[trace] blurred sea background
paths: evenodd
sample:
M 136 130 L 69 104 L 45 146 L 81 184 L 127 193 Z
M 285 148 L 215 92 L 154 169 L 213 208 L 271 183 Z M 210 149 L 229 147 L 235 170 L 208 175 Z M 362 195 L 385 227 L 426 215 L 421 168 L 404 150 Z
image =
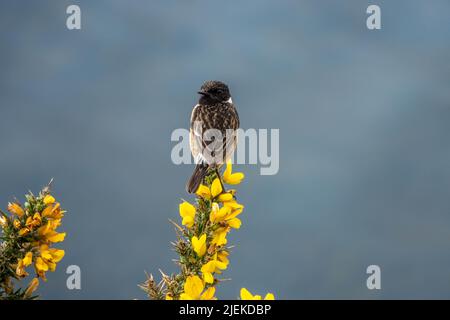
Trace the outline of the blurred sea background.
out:
M 15 195 L 20 200 L 29 189 L 36 192 L 53 177 L 55 194 L 68 211 L 61 228 L 69 235 L 59 247 L 66 249 L 66 256 L 39 291 L 44 299 L 146 299 L 137 285 L 145 280 L 145 271 L 157 274 L 159 267 L 167 273 L 177 272 L 169 242 L 176 238 L 168 219 L 178 220 L 178 205 L 181 198 L 190 199 L 183 188 L 194 166 L 172 164 L 170 135 L 175 128 L 187 128 L 191 110 L 197 99 L 197 90 L 205 79 L 218 79 L 229 84 L 244 128 L 280 128 L 280 171 L 274 176 L 259 176 L 259 165 L 238 165 L 235 169 L 246 173 L 246 180 L 239 188 L 239 201 L 245 205 L 242 228 L 229 236 L 229 243 L 235 245 L 225 277 L 233 279 L 218 286 L 219 299 L 236 299 L 242 286 L 255 293 L 274 292 L 278 299 L 355 298 L 450 298 L 450 62 L 450 2 L 445 0 L 347 1 L 316 0 L 188 1 L 79 1 L 43 0 L 39 1 L 1 1 L 0 7 L 0 203 L 3 210 Z M 66 7 L 72 3 L 82 7 L 82 30 L 66 30 Z M 82 269 L 82 290 L 66 289 L 65 267 L 76 264 Z M 367 5 L 378 4 L 382 11 L 382 30 L 371 31 L 366 28 Z M 372 264 L 380 265 L 382 290 L 366 289 L 366 267 Z

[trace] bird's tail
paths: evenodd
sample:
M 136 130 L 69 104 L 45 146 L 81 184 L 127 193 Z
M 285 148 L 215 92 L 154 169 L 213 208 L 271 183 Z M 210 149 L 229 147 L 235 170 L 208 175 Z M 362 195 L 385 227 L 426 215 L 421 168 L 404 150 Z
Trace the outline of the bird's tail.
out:
M 203 163 L 200 163 L 196 165 L 196 166 L 193 173 L 186 186 L 186 191 L 189 193 L 195 193 L 202 182 L 205 176 L 207 175 L 209 167 L 208 165 Z

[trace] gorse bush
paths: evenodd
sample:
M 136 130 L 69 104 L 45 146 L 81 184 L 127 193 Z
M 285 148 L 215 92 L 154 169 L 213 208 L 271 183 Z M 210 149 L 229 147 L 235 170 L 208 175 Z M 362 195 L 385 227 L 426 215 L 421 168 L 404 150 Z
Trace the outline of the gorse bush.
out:
M 10 202 L 7 207 L 9 214 L 0 210 L 0 223 L 2 231 L 0 249 L 0 299 L 34 299 L 38 297 L 34 293 L 39 284 L 39 279 L 46 281 L 46 272 L 55 271 L 57 263 L 64 257 L 64 250 L 53 248 L 53 244 L 64 240 L 66 234 L 55 231 L 61 224 L 65 211 L 61 209 L 60 205 L 51 194 L 49 185 L 36 196 L 30 192 L 25 196 L 26 200 L 23 206 L 19 201 Z M 29 275 L 28 270 L 34 266 L 34 277 L 26 287 L 15 288 L 17 282 Z
M 146 281 L 140 286 L 147 294 L 150 299 L 161 300 L 216 300 L 216 286 L 223 281 L 222 274 L 228 268 L 231 248 L 228 244 L 228 237 L 232 230 L 238 230 L 242 224 L 240 217 L 245 207 L 236 201 L 236 189 L 225 190 L 225 185 L 239 185 L 244 178 L 244 173 L 233 173 L 231 163 L 227 163 L 226 169 L 221 177 L 216 169 L 209 172 L 195 194 L 196 198 L 193 202 L 183 201 L 179 204 L 179 212 L 181 219 L 181 225 L 171 221 L 175 227 L 177 238 L 172 244 L 179 258 L 175 261 L 180 268 L 179 273 L 170 275 L 162 273 L 162 279 L 157 283 L 152 275 L 148 275 Z M 1 241 L 0 248 L 0 299 L 34 299 L 38 297 L 35 293 L 41 279 L 47 282 L 46 273 L 55 271 L 57 265 L 65 255 L 64 250 L 52 247 L 56 243 L 64 241 L 66 233 L 57 232 L 65 212 L 51 194 L 49 184 L 36 196 L 30 192 L 25 196 L 26 201 L 23 205 L 17 200 L 8 204 L 6 213 L 0 210 Z M 240 292 L 240 298 L 244 300 L 273 300 L 275 295 L 269 293 L 264 297 L 251 293 L 243 287 Z M 22 279 L 30 275 L 33 269 L 34 273 L 31 281 L 25 286 L 20 285 Z
M 177 274 L 167 275 L 161 272 L 162 278 L 160 282 L 155 281 L 153 275 L 149 275 L 145 283 L 140 286 L 147 294 L 150 299 L 163 300 L 215 300 L 216 287 L 222 280 L 221 275 L 227 268 L 229 264 L 230 247 L 227 238 L 231 230 L 240 228 L 242 223 L 239 217 L 245 207 L 236 201 L 236 189 L 225 190 L 224 185 L 239 185 L 244 178 L 244 173 L 232 173 L 232 163 L 228 162 L 222 177 L 218 176 L 215 170 L 211 170 L 196 192 L 196 199 L 194 204 L 184 200 L 179 206 L 179 213 L 182 219 L 181 226 L 173 222 L 177 235 L 177 241 L 172 243 L 179 257 L 176 261 L 181 271 Z M 242 288 L 240 294 L 242 300 L 262 300 L 261 296 L 251 294 L 247 289 Z M 273 294 L 269 293 L 264 299 L 274 299 Z

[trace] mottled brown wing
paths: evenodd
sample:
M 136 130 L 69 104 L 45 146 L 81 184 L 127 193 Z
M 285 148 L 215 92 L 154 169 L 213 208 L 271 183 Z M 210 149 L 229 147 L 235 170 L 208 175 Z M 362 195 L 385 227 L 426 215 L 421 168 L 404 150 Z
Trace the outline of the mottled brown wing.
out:
M 230 160 L 236 148 L 237 144 L 237 130 L 240 124 L 238 115 L 237 111 L 233 106 L 228 112 L 228 117 L 224 120 L 225 124 L 225 130 L 230 129 L 228 135 L 224 137 L 225 152 L 224 157 L 224 162 Z
M 203 162 L 211 165 L 216 164 L 221 165 L 225 161 L 230 159 L 236 147 L 237 141 L 237 133 L 236 131 L 239 127 L 239 118 L 236 110 L 232 105 L 226 104 L 220 104 L 212 106 L 196 105 L 193 110 L 191 117 L 190 136 L 190 143 L 191 151 L 196 163 Z M 217 129 L 222 133 L 223 139 L 222 144 L 213 144 L 209 141 L 204 140 L 205 136 L 204 133 L 210 129 Z M 219 155 L 223 149 L 221 158 L 211 158 L 207 156 L 213 154 Z
M 197 122 L 198 116 L 198 112 L 199 112 L 198 108 L 201 107 L 198 103 L 196 106 L 195 105 L 191 114 L 190 127 L 190 147 L 192 155 L 195 161 L 195 163 L 200 163 L 202 159 L 201 160 L 201 156 L 203 145 L 202 147 L 201 129 L 197 127 L 194 128 L 194 124 L 196 120 Z

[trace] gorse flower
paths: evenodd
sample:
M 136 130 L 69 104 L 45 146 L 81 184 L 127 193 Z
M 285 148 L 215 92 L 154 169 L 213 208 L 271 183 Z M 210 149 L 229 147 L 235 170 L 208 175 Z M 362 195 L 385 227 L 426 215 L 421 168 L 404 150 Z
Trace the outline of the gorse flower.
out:
M 27 267 L 32 263 L 33 253 L 30 251 L 31 252 L 27 252 L 25 256 L 22 260 L 23 266 Z
M 226 237 L 231 228 L 227 227 L 222 227 L 217 229 L 216 229 L 213 234 L 213 237 L 211 241 L 212 244 L 217 246 L 221 246 L 227 244 L 227 239 Z
M 197 197 L 195 204 L 184 200 L 179 206 L 179 214 L 182 219 L 182 227 L 175 223 L 178 239 L 174 244 L 175 249 L 179 256 L 177 263 L 180 267 L 180 274 L 168 276 L 162 273 L 162 280 L 158 284 L 154 281 L 152 275 L 148 276 L 147 280 L 141 287 L 153 299 L 178 300 L 206 300 L 215 299 L 216 286 L 221 282 L 220 275 L 228 268 L 230 249 L 227 245 L 230 230 L 241 228 L 242 222 L 238 216 L 243 212 L 244 206 L 236 201 L 236 190 L 225 190 L 224 184 L 238 185 L 244 178 L 244 174 L 239 172 L 233 173 L 231 163 L 229 162 L 222 177 L 218 176 L 215 170 L 210 171 L 195 193 Z
M 205 286 L 202 280 L 197 276 L 187 276 L 184 286 L 184 292 L 180 296 L 180 300 L 215 300 L 214 294 L 215 294 L 215 287 L 210 287 L 204 291 Z
M 268 292 L 264 298 L 264 299 L 259 295 L 252 295 L 246 288 L 242 288 L 240 292 L 240 296 L 241 300 L 273 300 L 275 299 L 273 294 Z
M 210 221 L 213 223 L 225 222 L 223 224 L 231 227 L 235 229 L 239 229 L 241 225 L 240 219 L 236 218 L 242 211 L 242 207 L 238 209 L 234 209 L 226 204 L 220 209 L 217 203 L 213 203 L 211 212 L 210 217 Z
M 179 205 L 179 211 L 180 215 L 182 218 L 182 225 L 184 225 L 190 228 L 193 226 L 196 212 L 196 210 L 194 206 L 188 202 L 185 201 Z
M 7 223 L 7 218 L 5 216 L 1 215 L 0 216 L 0 227 L 2 228 L 6 227 Z
M 230 160 L 228 163 L 227 161 L 227 166 L 225 171 L 223 175 L 223 179 L 225 183 L 232 185 L 240 184 L 241 182 L 244 178 L 244 174 L 239 172 L 237 173 L 232 173 L 232 164 Z
M 228 264 L 217 259 L 217 253 L 216 253 L 214 258 L 205 264 L 201 267 L 201 270 L 203 277 L 204 282 L 212 284 L 214 281 L 213 273 L 220 273 L 221 270 L 225 270 L 227 268 Z
M 198 257 L 202 257 L 205 255 L 206 251 L 206 234 L 204 234 L 199 237 L 201 238 L 197 238 L 197 236 L 193 236 L 191 240 L 192 246 L 193 249 L 198 256 Z
M 223 190 L 222 187 L 221 183 L 219 178 L 215 178 L 212 183 L 210 187 L 204 186 L 206 185 L 201 184 L 196 192 L 197 195 L 202 198 L 207 200 L 211 200 L 215 198 L 221 194 Z
M 29 299 L 36 290 L 39 285 L 39 281 L 38 278 L 33 278 L 29 284 L 27 288 L 24 293 L 24 297 Z
M 24 211 L 23 209 L 19 204 L 15 203 L 8 203 L 8 211 L 18 216 L 18 217 L 22 217 L 24 215 Z
M 39 278 L 46 280 L 46 272 L 55 271 L 57 264 L 64 256 L 65 252 L 61 249 L 53 248 L 52 245 L 65 239 L 66 234 L 57 231 L 65 212 L 55 198 L 51 195 L 49 185 L 36 196 L 31 193 L 26 196 L 26 201 L 23 206 L 18 202 L 10 202 L 7 207 L 11 215 L 1 212 L 2 242 L 0 249 L 0 298 L 27 299 L 31 298 L 39 284 Z M 36 276 L 30 283 L 26 289 L 13 290 L 12 278 L 20 279 L 29 275 L 27 268 L 33 266 Z
M 52 195 L 48 194 L 50 195 L 46 195 L 43 201 L 45 205 L 47 205 L 55 203 L 56 200 Z

